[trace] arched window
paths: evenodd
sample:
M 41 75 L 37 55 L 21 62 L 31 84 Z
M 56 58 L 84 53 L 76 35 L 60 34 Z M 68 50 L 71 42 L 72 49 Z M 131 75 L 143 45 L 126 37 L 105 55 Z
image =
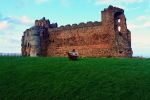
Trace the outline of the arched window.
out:
M 120 32 L 121 29 L 120 24 L 120 18 L 118 18 L 118 31 Z
M 121 28 L 122 27 L 118 26 L 118 30 L 120 33 Z
M 120 23 L 120 18 L 118 18 L 118 23 Z
M 114 29 L 116 32 L 120 32 L 122 28 L 122 24 L 121 24 L 123 19 L 122 19 L 121 15 L 122 17 L 122 13 L 118 12 L 117 11 L 114 15 Z

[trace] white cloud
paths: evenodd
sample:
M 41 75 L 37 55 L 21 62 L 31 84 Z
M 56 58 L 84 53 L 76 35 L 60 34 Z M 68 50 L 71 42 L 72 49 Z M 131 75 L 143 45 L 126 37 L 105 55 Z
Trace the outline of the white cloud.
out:
M 25 15 L 21 16 L 10 16 L 12 15 L 9 16 L 4 18 L 4 17 L 0 19 L 2 20 L 0 23 L 0 52 L 4 52 L 8 53 L 12 52 L 17 53 L 21 52 L 21 38 L 23 34 L 23 33 L 26 29 L 31 27 L 34 23 L 34 20 L 31 19 Z M 6 19 L 4 20 L 1 19 Z
M 9 25 L 7 21 L 1 21 L 0 24 L 0 30 L 8 29 L 9 27 Z
M 30 25 L 34 23 L 34 20 L 32 20 L 28 17 L 26 15 L 20 16 L 22 17 L 18 16 L 13 16 L 9 15 L 8 17 L 8 21 L 9 21 L 14 24 L 19 23 L 19 24 Z
M 144 28 L 149 27 L 150 27 L 150 20 L 143 25 Z
M 7 31 L 6 29 L 5 33 L 1 31 L 0 32 L 4 34 L 0 34 L 0 48 L 1 46 L 0 53 L 2 52 L 9 53 L 13 52 L 16 53 L 22 52 L 21 51 L 21 34 L 19 33 L 11 34 L 11 31 L 17 32 L 14 30 L 9 30 Z
M 38 4 L 45 2 L 48 2 L 50 0 L 35 0 L 35 3 Z
M 96 0 L 95 5 L 99 5 L 106 4 L 112 4 L 110 3 L 114 0 Z
M 127 7 L 125 4 L 129 4 L 135 2 L 135 0 L 114 0 L 116 1 L 112 0 L 96 0 L 95 5 L 112 5 L 123 9 L 127 11 L 128 10 L 130 9 L 128 8 Z M 123 4 L 124 2 L 124 6 Z
M 147 17 L 145 16 L 140 16 L 136 19 L 139 21 L 141 21 L 147 19 Z
M 150 26 L 150 16 L 141 16 L 137 17 L 134 21 L 133 19 L 131 22 L 127 22 L 127 25 L 129 29 L 134 29 L 139 28 L 140 29 L 145 28 L 149 28 Z M 142 21 L 143 24 L 141 24 Z
M 139 28 L 139 26 L 132 24 L 128 24 L 127 27 L 128 25 L 128 29 L 132 29 Z
M 149 34 L 145 31 L 143 29 L 143 33 L 139 33 L 132 31 L 131 32 L 132 37 L 130 38 L 132 38 L 132 42 L 133 56 L 141 56 L 141 55 L 145 57 L 150 57 L 150 41 L 149 40 L 150 34 Z
M 69 7 L 70 5 L 70 3 L 66 0 L 61 0 L 61 1 L 60 5 L 64 7 Z
M 137 29 L 138 28 L 139 29 L 146 28 L 150 27 L 150 21 L 148 22 L 144 23 L 146 24 L 140 25 L 128 24 L 128 28 L 131 29 Z
M 148 9 L 146 9 L 145 12 L 149 12 L 150 10 Z
M 26 16 L 25 15 L 21 17 L 20 21 L 24 24 L 33 24 L 34 22 L 34 20 L 32 20 Z
M 117 6 L 121 5 L 120 6 L 124 3 L 125 4 L 131 4 L 136 2 L 139 3 L 143 1 L 144 0 L 114 0 L 116 1 L 112 0 L 96 0 L 95 5 L 111 5 L 109 4 Z

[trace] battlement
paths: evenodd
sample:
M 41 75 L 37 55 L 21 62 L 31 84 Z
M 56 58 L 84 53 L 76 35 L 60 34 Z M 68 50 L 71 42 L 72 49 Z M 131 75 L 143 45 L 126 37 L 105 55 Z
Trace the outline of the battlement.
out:
M 57 28 L 58 27 L 57 23 L 52 23 L 51 25 L 50 23 L 50 28 Z
M 111 4 L 109 7 L 104 9 L 102 12 L 113 11 L 117 12 L 121 12 L 124 13 L 124 10 L 120 8 L 117 7 L 113 7 Z
M 50 21 L 45 19 L 45 17 L 43 17 L 43 18 L 39 20 L 35 20 L 35 26 L 39 26 L 47 28 L 57 28 L 58 27 L 57 23 L 54 23 L 50 24 Z
M 57 28 L 50 29 L 48 30 L 49 32 L 56 31 L 68 30 L 80 28 L 91 27 L 98 26 L 102 26 L 102 22 L 95 21 L 95 22 L 90 21 L 86 23 L 84 23 L 82 22 L 78 24 L 71 24 L 73 25 L 68 24 L 64 26 L 63 25 Z

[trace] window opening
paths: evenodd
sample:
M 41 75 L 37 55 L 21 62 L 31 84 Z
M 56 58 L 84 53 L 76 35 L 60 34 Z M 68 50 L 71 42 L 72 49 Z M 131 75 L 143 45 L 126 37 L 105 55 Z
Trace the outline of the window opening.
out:
M 121 28 L 122 27 L 118 26 L 118 30 L 120 33 Z
M 118 19 L 118 23 L 120 23 L 120 19 Z
M 121 55 L 123 51 L 119 51 L 119 52 Z

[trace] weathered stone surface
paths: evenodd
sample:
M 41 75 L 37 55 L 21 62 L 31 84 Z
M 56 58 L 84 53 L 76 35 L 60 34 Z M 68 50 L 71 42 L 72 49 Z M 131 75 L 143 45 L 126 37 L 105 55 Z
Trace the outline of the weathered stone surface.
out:
M 27 56 L 38 56 L 40 53 L 40 34 L 39 33 L 40 29 L 39 28 L 41 27 L 35 26 L 31 28 L 26 31 L 25 30 L 25 34 L 22 38 L 22 55 Z
M 110 6 L 108 8 L 101 12 L 102 14 L 102 21 L 100 22 L 97 21 L 84 23 L 82 22 L 78 24 L 69 25 L 57 27 L 57 23 L 53 24 L 50 24 L 50 21 L 43 18 L 40 20 L 36 20 L 35 22 L 35 26 L 25 31 L 23 36 L 22 37 L 22 54 L 25 56 L 67 56 L 66 52 L 71 51 L 73 50 L 71 49 L 76 49 L 82 57 L 109 57 L 107 56 L 116 57 L 132 57 L 131 38 L 131 34 L 129 30 L 127 29 L 126 20 L 124 13 L 124 10 L 116 7 Z M 120 27 L 120 30 L 118 30 L 118 27 Z

